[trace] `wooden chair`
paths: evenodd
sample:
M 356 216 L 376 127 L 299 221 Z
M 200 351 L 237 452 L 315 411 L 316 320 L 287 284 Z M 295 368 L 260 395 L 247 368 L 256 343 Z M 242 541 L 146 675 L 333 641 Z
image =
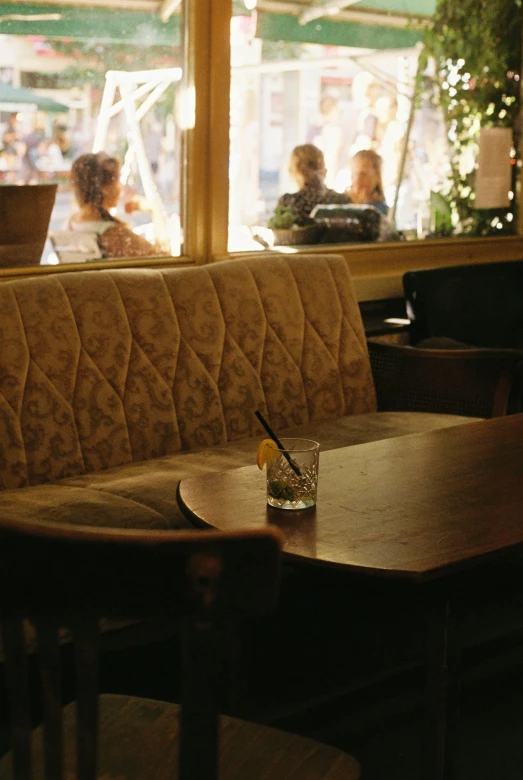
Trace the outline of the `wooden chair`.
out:
M 521 411 L 522 405 L 521 378 L 523 374 L 523 351 L 506 349 L 429 349 L 399 346 L 368 340 L 368 347 L 376 390 L 379 411 L 409 411 L 432 412 L 489 418 Z
M 0 761 L 0 779 L 142 780 L 244 778 L 351 780 L 360 777 L 357 761 L 342 752 L 308 739 L 217 714 L 218 646 L 238 617 L 263 614 L 276 606 L 281 540 L 274 530 L 233 534 L 134 531 L 71 527 L 50 523 L 0 521 L 0 609 L 10 710 L 12 751 Z M 159 613 L 180 621 L 183 650 L 181 706 L 158 701 L 97 693 L 97 637 L 100 617 L 137 618 Z M 32 732 L 24 637 L 28 620 L 37 630 L 41 665 L 43 726 Z M 62 709 L 60 677 L 60 629 L 69 626 L 74 644 L 76 676 L 76 702 Z

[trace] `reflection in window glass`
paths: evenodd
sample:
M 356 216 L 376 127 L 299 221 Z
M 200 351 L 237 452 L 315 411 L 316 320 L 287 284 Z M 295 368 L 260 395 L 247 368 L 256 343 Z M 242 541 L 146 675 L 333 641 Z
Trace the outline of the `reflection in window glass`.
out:
M 13 7 L 1 4 L 0 25 L 0 184 L 59 184 L 49 227 L 49 237 L 40 263 L 79 262 L 97 258 L 136 257 L 180 253 L 180 198 L 181 136 L 175 119 L 177 98 L 182 80 L 183 54 L 180 41 L 180 9 L 162 22 L 158 13 L 101 7 L 97 5 L 47 6 L 45 15 L 29 4 L 16 4 L 16 14 L 7 12 Z
M 361 240 L 364 210 L 354 208 L 354 204 L 368 204 L 387 214 L 377 235 L 381 240 L 420 238 L 434 232 L 434 193 L 440 190 L 449 173 L 449 140 L 440 110 L 420 90 L 414 110 L 411 102 L 418 64 L 419 47 L 398 51 L 359 49 L 340 46 L 269 41 L 257 39 L 254 19 L 248 15 L 233 17 L 231 34 L 232 52 L 229 250 L 261 249 L 264 244 L 284 243 L 283 233 L 274 234 L 266 224 L 287 226 L 289 214 L 274 213 L 280 197 L 299 188 L 299 184 L 289 171 L 292 151 L 297 145 L 312 144 L 323 152 L 326 172 L 323 182 L 325 188 L 347 193 L 353 205 L 349 213 L 360 221 L 352 240 Z M 360 150 L 373 150 L 382 157 L 381 185 L 372 184 L 374 197 L 358 197 L 354 156 Z M 290 243 L 300 243 L 297 231 Z M 305 230 L 303 243 L 310 243 Z

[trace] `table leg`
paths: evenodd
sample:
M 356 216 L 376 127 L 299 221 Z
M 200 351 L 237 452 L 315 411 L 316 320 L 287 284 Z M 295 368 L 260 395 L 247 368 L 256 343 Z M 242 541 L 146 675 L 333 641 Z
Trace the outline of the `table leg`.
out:
M 425 724 L 422 760 L 422 780 L 454 780 L 456 773 L 456 766 L 459 718 L 459 694 L 461 682 L 461 651 L 459 639 L 455 624 L 452 601 L 448 592 L 435 590 L 428 598 L 427 627 L 427 671 L 425 709 Z

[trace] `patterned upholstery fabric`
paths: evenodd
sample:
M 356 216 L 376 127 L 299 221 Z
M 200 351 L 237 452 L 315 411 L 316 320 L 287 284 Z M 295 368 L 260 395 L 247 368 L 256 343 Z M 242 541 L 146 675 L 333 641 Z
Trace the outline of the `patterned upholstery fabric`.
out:
M 259 408 L 279 430 L 306 423 L 376 410 L 375 394 L 362 323 L 347 266 L 343 258 L 333 255 L 309 257 L 282 256 L 223 262 L 208 266 L 159 270 L 135 269 L 88 271 L 14 281 L 0 285 L 0 487 L 4 490 L 46 483 L 173 454 L 180 451 L 219 445 L 262 433 L 253 411 Z

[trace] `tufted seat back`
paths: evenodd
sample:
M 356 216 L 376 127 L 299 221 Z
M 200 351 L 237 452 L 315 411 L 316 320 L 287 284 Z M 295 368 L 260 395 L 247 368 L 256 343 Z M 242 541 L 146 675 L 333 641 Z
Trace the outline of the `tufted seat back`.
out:
M 231 261 L 191 268 L 96 270 L 18 280 L 0 285 L 0 485 L 2 489 L 32 485 L 186 450 L 222 444 L 261 432 L 253 411 L 259 408 L 277 429 L 328 418 L 376 410 L 375 394 L 362 323 L 345 259 L 331 256 L 282 256 Z

